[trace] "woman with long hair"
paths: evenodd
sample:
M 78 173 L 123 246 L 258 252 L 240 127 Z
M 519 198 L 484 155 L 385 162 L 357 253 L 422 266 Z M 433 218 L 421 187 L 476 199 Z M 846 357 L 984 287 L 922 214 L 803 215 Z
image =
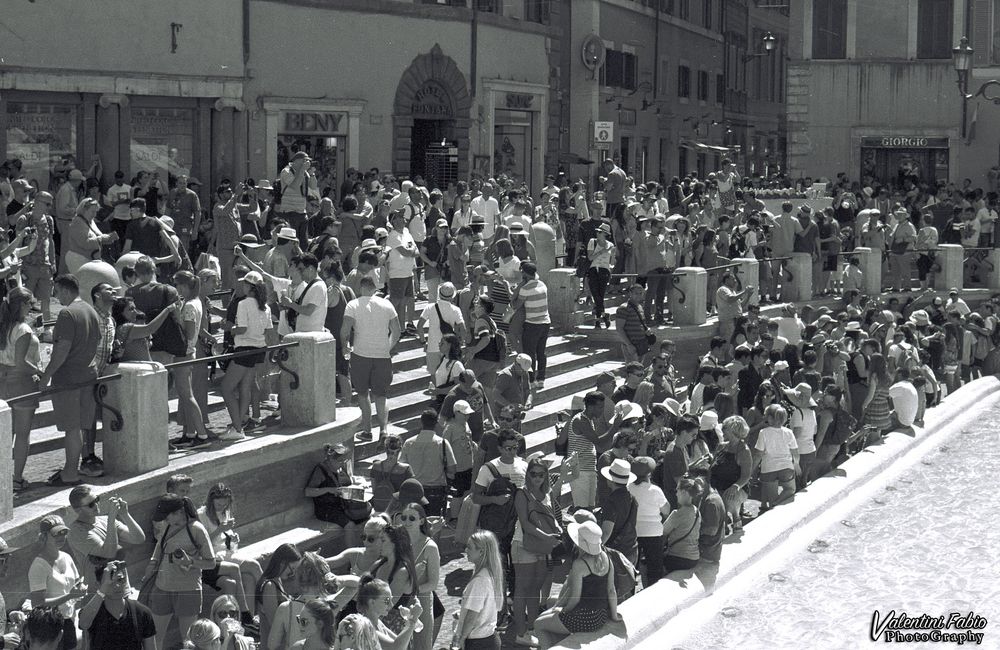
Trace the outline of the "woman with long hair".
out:
M 594 301 L 595 326 L 599 329 L 602 322 L 607 329 L 611 328 L 610 319 L 605 310 L 605 296 L 611 280 L 611 273 L 616 257 L 616 245 L 610 241 L 611 229 L 609 225 L 601 223 L 595 230 L 595 237 L 587 243 L 587 253 L 590 264 L 586 274 L 589 289 Z
M 408 604 L 419 603 L 417 596 L 417 571 L 409 533 L 401 526 L 390 526 L 385 527 L 381 535 L 381 554 L 372 567 L 370 575 L 385 581 L 389 586 L 393 600 L 385 618 L 386 626 L 396 634 L 400 634 L 405 622 L 405 616 L 400 608 Z
M 532 457 L 528 462 L 525 477 L 525 486 L 514 493 L 514 503 L 517 519 L 511 544 L 511 557 L 514 573 L 513 608 L 513 620 L 516 645 L 537 645 L 537 640 L 531 633 L 528 623 L 536 619 L 540 610 L 542 584 L 546 583 L 551 570 L 548 565 L 548 553 L 533 545 L 536 540 L 546 545 L 550 539 L 553 546 L 561 539 L 561 529 L 554 514 L 550 493 L 549 468 L 541 457 Z M 547 525 L 548 531 L 539 527 Z
M 735 415 L 726 418 L 722 423 L 723 441 L 717 449 L 711 469 L 710 485 L 718 491 L 722 497 L 726 510 L 735 530 L 742 529 L 741 509 L 748 496 L 748 487 L 753 471 L 754 464 L 751 451 L 746 441 L 750 428 L 742 417 Z
M 179 409 L 183 414 L 183 432 L 181 437 L 172 443 L 174 447 L 184 447 L 197 450 L 211 445 L 201 410 L 194 396 L 192 380 L 192 366 L 188 365 L 172 369 L 179 402 Z M 174 283 L 183 302 L 179 318 L 186 346 L 184 357 L 175 357 L 175 361 L 193 360 L 199 339 L 203 317 L 204 307 L 199 297 L 199 282 L 196 276 L 188 271 L 179 271 L 174 276 Z
M 245 626 L 254 626 L 252 602 L 247 600 L 247 594 L 252 592 L 255 584 L 262 574 L 262 570 L 256 560 L 239 560 L 234 557 L 238 548 L 239 536 L 235 530 L 236 522 L 233 510 L 233 491 L 223 483 L 215 483 L 209 490 L 205 504 L 197 510 L 199 519 L 209 533 L 218 562 L 216 568 L 203 572 L 203 583 L 219 591 L 237 598 L 241 606 L 241 623 Z
M 371 504 L 375 512 L 385 512 L 393 498 L 393 494 L 398 492 L 404 481 L 414 477 L 413 471 L 410 465 L 399 460 L 402 444 L 400 437 L 395 435 L 390 435 L 385 438 L 385 449 L 386 459 L 374 462 L 371 468 L 371 477 L 373 494 Z
M 221 595 L 214 600 L 210 612 L 210 620 L 220 628 L 221 634 L 221 643 L 220 650 L 255 650 L 256 645 L 252 638 L 246 635 L 246 631 L 240 623 L 240 617 L 241 613 L 236 599 L 230 595 Z
M 39 521 L 39 532 L 37 544 L 37 555 L 32 561 L 28 570 L 28 582 L 31 593 L 31 602 L 34 607 L 47 607 L 56 609 L 63 616 L 64 628 L 61 649 L 68 650 L 77 647 L 76 618 L 77 620 L 76 602 L 85 596 L 87 592 L 86 586 L 72 557 L 62 549 L 66 546 L 69 529 L 58 515 L 47 515 Z
M 351 575 L 359 577 L 369 572 L 375 562 L 381 555 L 381 535 L 385 528 L 391 524 L 389 517 L 383 511 L 372 515 L 364 525 L 362 532 L 361 547 L 349 547 L 334 556 L 326 559 L 332 570 L 348 569 Z
M 417 597 L 423 610 L 420 619 L 423 625 L 422 629 L 415 633 L 411 650 L 431 650 L 433 643 L 441 624 L 441 618 L 434 619 L 433 603 L 436 596 L 434 592 L 440 576 L 441 560 L 439 550 L 432 537 L 425 509 L 419 503 L 406 503 L 398 516 L 401 526 L 408 534 L 413 551 Z
M 880 431 L 885 431 L 890 427 L 891 421 L 890 415 L 891 411 L 889 400 L 889 389 L 892 384 L 892 380 L 885 357 L 879 353 L 873 353 L 870 358 L 870 367 L 868 391 L 861 408 L 864 414 L 864 425 L 876 428 Z
M 745 413 L 745 419 L 749 427 L 749 436 L 747 442 L 752 448 L 756 443 L 757 435 L 762 428 L 766 426 L 764 415 L 767 406 L 774 404 L 780 403 L 780 399 L 778 391 L 771 381 L 765 381 L 759 387 L 754 401 L 754 405 Z
M 382 650 L 374 626 L 370 620 L 360 614 L 350 614 L 340 621 L 337 629 L 335 650 Z
M 486 296 L 480 294 L 475 301 L 473 307 L 473 315 L 474 319 L 471 331 L 473 339 L 465 352 L 465 360 L 468 368 L 474 371 L 477 378 L 487 391 L 492 390 L 495 383 L 497 373 L 505 359 L 500 359 L 494 342 L 500 325 L 492 318 L 495 308 L 493 300 Z
M 431 392 L 435 403 L 439 409 L 446 396 L 457 382 L 459 377 L 464 370 L 462 344 L 457 334 L 451 333 L 442 335 L 439 347 L 441 358 L 432 374 L 433 388 Z
M 337 626 L 335 610 L 324 600 L 316 598 L 306 602 L 300 613 L 295 617 L 303 638 L 290 646 L 294 650 L 333 650 L 336 640 L 336 632 Z
M 325 324 L 328 331 L 339 333 L 343 324 L 343 318 L 346 307 L 349 302 L 357 297 L 352 289 L 345 284 L 345 275 L 341 260 L 332 260 L 321 266 L 321 275 L 327 287 L 327 303 L 328 307 Z M 343 406 L 350 406 L 352 399 L 352 388 L 350 376 L 350 361 L 345 355 L 342 341 L 337 335 L 336 346 L 336 376 Z
M 510 240 L 505 238 L 496 240 L 493 248 L 496 254 L 497 260 L 496 270 L 505 281 L 512 287 L 520 282 L 521 277 L 520 268 L 521 260 L 515 255 L 513 247 Z
M 358 613 L 367 619 L 374 628 L 380 650 L 407 650 L 414 633 L 414 629 L 419 621 L 422 611 L 419 601 L 415 602 L 412 607 L 396 606 L 389 584 L 381 579 L 366 576 L 362 578 L 356 599 Z M 391 630 L 383 620 L 393 612 L 404 622 L 398 631 Z
M 235 352 L 249 351 L 266 347 L 266 333 L 273 327 L 270 309 L 267 303 L 267 290 L 260 274 L 250 271 L 239 281 L 245 284 L 247 295 L 238 303 L 235 326 L 231 330 Z M 219 436 L 220 440 L 244 440 L 245 419 L 250 415 L 251 390 L 256 374 L 256 367 L 265 360 L 266 352 L 234 358 L 230 361 L 221 385 L 221 390 L 231 422 L 224 433 Z
M 303 556 L 294 544 L 280 544 L 270 558 L 255 589 L 255 607 L 260 619 L 260 635 L 262 650 L 279 650 L 271 647 L 267 643 L 278 607 L 291 597 L 284 582 L 294 583 L 296 573 L 303 560 Z
M 221 648 L 222 634 L 220 627 L 212 621 L 208 619 L 198 619 L 191 623 L 186 632 L 184 642 L 182 646 L 185 650 L 217 650 Z
M 466 650 L 499 650 L 501 644 L 497 631 L 497 615 L 504 607 L 504 572 L 497 539 L 491 531 L 477 530 L 470 537 L 465 547 L 466 558 L 473 566 L 473 575 L 463 591 L 455 635 L 451 645 Z
M 340 580 L 330 570 L 326 560 L 314 552 L 305 552 L 296 574 L 297 596 L 286 600 L 279 605 L 275 612 L 273 623 L 268 633 L 267 646 L 270 650 L 288 650 L 301 640 L 306 639 L 310 630 L 308 625 L 303 625 L 299 618 L 303 613 L 308 603 L 314 599 L 324 600 L 337 611 L 345 604 L 354 591 L 347 586 L 341 589 Z
M 0 302 L 0 391 L 3 398 L 7 399 L 37 391 L 39 378 L 42 373 L 40 366 L 39 341 L 32 328 L 25 322 L 31 310 L 33 294 L 22 286 L 10 290 L 6 298 Z M 14 457 L 13 488 L 15 493 L 28 488 L 28 482 L 23 476 L 30 445 L 30 435 L 34 414 L 40 403 L 36 398 L 17 402 L 11 405 L 14 443 L 13 453 Z
M 645 419 L 645 425 L 640 434 L 639 441 L 636 451 L 636 456 L 648 456 L 659 462 L 662 458 L 669 444 L 674 439 L 673 426 L 676 416 L 665 403 L 652 403 Z M 671 408 L 677 409 L 671 404 Z
M 138 322 L 145 319 L 145 314 L 137 310 L 133 297 L 116 297 L 112 307 L 112 317 L 116 324 L 115 339 L 112 354 L 112 362 L 118 362 L 151 361 L 150 352 L 150 337 L 156 333 L 169 316 L 180 313 L 180 305 L 176 303 L 160 311 L 158 315 L 150 322 L 145 324 Z

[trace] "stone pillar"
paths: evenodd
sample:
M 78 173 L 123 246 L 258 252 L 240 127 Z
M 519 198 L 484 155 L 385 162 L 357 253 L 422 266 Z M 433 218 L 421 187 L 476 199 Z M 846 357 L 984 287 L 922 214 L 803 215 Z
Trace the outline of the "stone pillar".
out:
M 788 268 L 793 278 L 789 281 L 783 277 L 781 294 L 782 300 L 790 302 L 798 302 L 811 300 L 814 292 L 812 273 L 812 256 L 807 253 L 792 253 Z
M 122 281 L 116 268 L 101 260 L 95 260 L 81 265 L 76 274 L 80 287 L 80 298 L 92 306 L 91 290 L 100 283 L 106 283 L 119 289 L 122 287 Z
M 961 245 L 951 244 L 943 244 L 938 246 L 934 261 L 939 265 L 941 270 L 935 276 L 935 289 L 942 290 L 947 290 L 953 287 L 961 290 L 963 286 L 964 249 Z
M 536 255 L 535 261 L 539 277 L 545 283 L 548 272 L 557 266 L 555 257 L 556 253 L 556 235 L 553 229 L 546 223 L 539 222 L 531 225 L 531 234 Z
M 682 267 L 676 269 L 674 277 L 670 279 L 669 294 L 670 311 L 673 317 L 673 325 L 677 326 L 690 325 L 701 325 L 707 321 L 707 273 L 703 267 Z
M 575 270 L 567 268 L 556 268 L 550 270 L 547 275 L 545 281 L 547 287 L 549 312 L 552 323 L 552 328 L 556 331 L 565 333 L 571 331 L 579 323 L 582 316 L 577 314 L 577 301 L 579 281 L 575 275 Z
M 881 294 L 882 290 L 882 256 L 880 251 L 874 250 L 868 247 L 859 247 L 854 249 L 853 255 L 859 259 L 861 269 L 863 276 L 862 294 L 872 296 L 876 296 Z
M 12 450 L 13 440 L 12 411 L 5 401 L 0 400 L 0 523 L 11 521 L 13 517 L 13 454 Z
M 114 371 L 122 375 L 121 379 L 107 383 L 107 395 L 104 401 L 121 412 L 123 425 L 120 431 L 113 431 L 114 414 L 108 410 L 103 410 L 104 434 L 103 456 L 106 469 L 109 474 L 121 476 L 132 476 L 164 467 L 168 465 L 168 372 L 161 364 L 153 362 L 127 362 L 118 364 Z
M 741 285 L 744 289 L 750 285 L 756 288 L 751 295 L 747 304 L 759 304 L 760 300 L 759 283 L 759 263 L 756 259 L 746 258 L 736 258 L 731 261 L 741 264 L 734 269 L 740 281 Z
M 297 389 L 292 389 L 293 376 L 281 370 L 278 393 L 283 425 L 290 426 L 313 427 L 335 422 L 336 416 L 336 341 L 330 332 L 303 332 L 289 334 L 282 339 L 284 343 L 298 342 L 298 346 L 287 348 L 290 358 L 282 363 L 298 375 L 299 383 Z
M 987 288 L 994 290 L 1000 290 L 1000 249 L 993 249 L 988 251 L 987 258 L 988 265 L 986 266 L 987 274 Z

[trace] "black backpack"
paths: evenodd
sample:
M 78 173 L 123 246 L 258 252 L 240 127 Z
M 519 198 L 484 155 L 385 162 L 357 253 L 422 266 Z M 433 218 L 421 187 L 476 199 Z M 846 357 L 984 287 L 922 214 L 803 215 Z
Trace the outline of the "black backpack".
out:
M 435 303 L 435 309 L 437 313 L 439 320 L 439 326 L 442 336 L 455 333 L 454 327 L 452 324 L 445 320 L 437 303 Z
M 479 528 L 493 532 L 499 540 L 506 539 L 513 535 L 515 525 L 517 518 L 513 497 L 517 489 L 514 483 L 508 478 L 500 474 L 494 463 L 490 462 L 485 465 L 493 476 L 493 480 L 484 493 L 488 496 L 495 496 L 506 495 L 510 497 L 505 505 L 489 504 L 481 506 L 478 523 Z

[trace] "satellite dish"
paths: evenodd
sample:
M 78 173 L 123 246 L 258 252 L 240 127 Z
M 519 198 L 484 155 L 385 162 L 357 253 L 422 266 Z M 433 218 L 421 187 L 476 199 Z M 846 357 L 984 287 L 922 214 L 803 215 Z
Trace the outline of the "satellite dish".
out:
M 606 49 L 603 41 L 597 34 L 591 33 L 583 39 L 581 50 L 581 55 L 584 66 L 589 70 L 594 71 L 604 63 L 606 54 Z

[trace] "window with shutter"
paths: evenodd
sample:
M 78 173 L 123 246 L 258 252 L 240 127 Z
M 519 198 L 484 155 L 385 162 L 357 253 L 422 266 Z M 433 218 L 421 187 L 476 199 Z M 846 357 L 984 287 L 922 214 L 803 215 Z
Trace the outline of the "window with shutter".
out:
M 847 0 L 814 0 L 813 19 L 813 47 L 812 58 L 817 59 L 846 59 Z
M 972 29 L 971 45 L 974 49 L 973 61 L 974 65 L 987 65 L 995 60 L 995 56 L 993 44 L 995 37 L 992 29 L 994 25 L 997 5 L 1000 5 L 996 0 L 970 0 L 972 13 L 971 20 Z
M 682 65 L 678 67 L 678 96 L 682 98 L 686 98 L 690 97 L 690 68 Z
M 715 100 L 717 104 L 723 104 L 724 100 L 726 87 L 725 80 L 725 76 L 722 74 L 716 74 L 716 95 Z
M 953 0 L 919 0 L 918 11 L 917 56 L 922 59 L 947 59 L 951 57 L 952 39 Z
M 705 71 L 699 71 L 698 78 L 698 99 L 701 101 L 707 101 L 709 94 L 709 74 Z

